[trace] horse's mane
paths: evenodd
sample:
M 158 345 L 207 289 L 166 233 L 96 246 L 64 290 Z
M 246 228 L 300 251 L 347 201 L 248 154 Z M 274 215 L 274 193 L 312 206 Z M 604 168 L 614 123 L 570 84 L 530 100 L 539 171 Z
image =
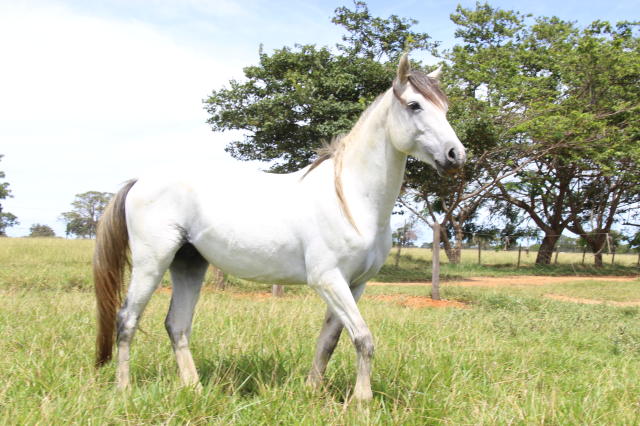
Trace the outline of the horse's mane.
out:
M 332 158 L 334 161 L 334 183 L 335 191 L 342 209 L 347 219 L 357 232 L 359 232 L 354 220 L 352 216 L 344 195 L 341 178 L 343 154 L 346 146 L 348 137 L 351 133 L 351 131 L 348 135 L 342 134 L 337 136 L 328 144 L 325 142 L 322 147 L 317 150 L 318 157 L 311 164 L 308 169 L 304 174 L 301 179 L 303 179 L 313 170 L 325 161 Z M 359 121 L 363 119 L 361 117 Z
M 357 232 L 359 232 L 344 196 L 341 179 L 343 154 L 350 138 L 349 136 L 357 130 L 359 125 L 379 103 L 383 95 L 380 95 L 362 114 L 352 129 L 348 134 L 342 134 L 334 137 L 329 144 L 324 142 L 322 147 L 315 151 L 319 155 L 310 165 L 302 177 L 301 180 L 326 160 L 330 159 L 334 159 L 334 181 L 335 191 L 342 209 L 348 220 Z M 437 79 L 430 77 L 426 74 L 420 71 L 411 70 L 407 76 L 408 82 L 420 93 L 428 100 L 442 109 L 446 109 L 448 103 L 448 99 L 446 95 L 442 90 Z M 400 81 L 396 78 L 392 84 L 394 95 L 402 101 L 399 91 Z
M 441 87 L 438 79 L 430 76 L 420 71 L 411 70 L 407 75 L 408 82 L 426 99 L 435 105 L 442 109 L 446 109 L 448 105 L 448 99 Z M 398 99 L 402 100 L 400 93 L 400 81 L 395 79 L 392 86 L 394 94 Z

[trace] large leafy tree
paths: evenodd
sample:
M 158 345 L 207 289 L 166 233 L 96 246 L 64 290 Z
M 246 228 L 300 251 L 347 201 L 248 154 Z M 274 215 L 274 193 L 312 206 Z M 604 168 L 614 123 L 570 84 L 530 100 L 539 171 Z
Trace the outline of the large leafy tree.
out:
M 411 31 L 415 21 L 393 16 L 386 19 L 371 17 L 365 2 L 355 2 L 353 10 L 343 7 L 337 9 L 333 22 L 348 30 L 337 53 L 329 48 L 312 45 L 284 47 L 269 54 L 260 49 L 258 65 L 245 67 L 245 81 L 231 80 L 228 87 L 213 92 L 205 102 L 207 110 L 211 116 L 208 121 L 215 131 L 242 130 L 243 139 L 231 142 L 226 149 L 234 157 L 243 160 L 257 160 L 270 162 L 271 171 L 282 172 L 294 171 L 308 164 L 317 149 L 334 137 L 349 130 L 359 116 L 375 97 L 390 87 L 397 64 L 397 58 L 405 48 L 430 49 L 434 47 L 427 34 Z
M 574 24 L 554 18 L 539 18 L 529 25 L 526 17 L 513 12 L 493 8 L 486 4 L 477 4 L 475 11 L 459 7 L 452 18 L 459 28 L 456 34 L 464 42 L 454 48 L 450 57 L 461 79 L 459 86 L 475 93 L 490 109 L 501 147 L 506 148 L 503 156 L 494 158 L 497 163 L 516 162 L 527 165 L 511 178 L 497 183 L 499 191 L 495 198 L 506 201 L 523 210 L 543 232 L 544 236 L 536 263 L 549 263 L 555 245 L 565 228 L 585 235 L 585 215 L 598 210 L 607 217 L 597 223 L 591 245 L 594 251 L 600 250 L 621 206 L 635 199 L 633 182 L 637 182 L 638 120 L 638 39 L 633 33 L 634 24 L 620 23 L 614 28 L 606 23 L 596 22 L 581 30 Z M 594 193 L 601 189 L 611 196 L 599 198 L 599 210 L 595 205 Z M 487 169 L 492 176 L 498 177 L 499 171 Z M 595 233 L 604 237 L 596 242 Z
M 67 236 L 72 235 L 82 238 L 93 238 L 96 234 L 98 221 L 113 194 L 107 192 L 89 191 L 76 195 L 72 205 L 72 210 L 61 214 L 61 218 L 66 224 L 66 232 Z
M 0 236 L 6 236 L 6 229 L 9 227 L 14 226 L 19 224 L 16 216 L 11 213 L 3 211 L 2 203 L 0 206 Z M 12 196 L 11 195 L 11 191 L 9 188 L 9 182 L 0 182 L 0 201 Z M 0 171 L 0 180 L 4 180 L 6 174 L 2 171 Z M 0 160 L 2 159 L 3 155 L 0 155 Z

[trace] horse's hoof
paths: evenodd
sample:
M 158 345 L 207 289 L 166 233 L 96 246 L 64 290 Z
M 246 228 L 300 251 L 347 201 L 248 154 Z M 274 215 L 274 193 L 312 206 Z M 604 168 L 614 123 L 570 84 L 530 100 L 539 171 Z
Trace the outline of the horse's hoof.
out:
M 354 394 L 353 399 L 358 402 L 368 402 L 372 400 L 373 399 L 373 395 L 371 389 L 367 389 L 363 390 L 356 390 Z

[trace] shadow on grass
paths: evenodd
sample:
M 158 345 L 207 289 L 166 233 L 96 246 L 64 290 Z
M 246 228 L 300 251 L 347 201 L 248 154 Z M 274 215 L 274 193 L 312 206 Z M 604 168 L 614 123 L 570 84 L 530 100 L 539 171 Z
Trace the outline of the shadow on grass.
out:
M 201 381 L 205 387 L 215 384 L 220 386 L 228 392 L 246 397 L 257 396 L 263 388 L 282 387 L 293 378 L 291 370 L 288 366 L 292 360 L 281 357 L 277 354 L 265 354 L 249 353 L 233 357 L 223 357 L 212 360 L 203 360 L 198 363 L 197 368 L 201 377 Z
M 314 390 L 306 386 L 306 369 L 300 370 L 299 365 L 300 357 L 290 353 L 279 353 L 259 354 L 254 352 L 234 357 L 221 357 L 214 360 L 203 360 L 197 363 L 197 368 L 200 374 L 201 381 L 204 387 L 213 386 L 220 386 L 225 392 L 245 398 L 250 398 L 260 395 L 265 389 L 270 388 L 284 389 L 290 386 L 296 392 L 310 392 L 314 398 L 328 398 L 342 403 L 348 400 L 355 384 L 355 368 L 349 371 L 335 370 L 326 376 L 322 389 Z

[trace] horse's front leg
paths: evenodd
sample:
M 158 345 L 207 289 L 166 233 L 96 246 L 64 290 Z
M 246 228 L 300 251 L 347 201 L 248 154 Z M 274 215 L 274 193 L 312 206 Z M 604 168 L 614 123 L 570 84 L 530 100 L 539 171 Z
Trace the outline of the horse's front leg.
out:
M 358 400 L 370 400 L 372 396 L 370 380 L 372 359 L 374 350 L 373 339 L 371 334 L 355 303 L 364 290 L 364 283 L 351 290 L 347 282 L 339 271 L 334 272 L 327 273 L 315 283 L 311 285 L 319 294 L 328 305 L 328 313 L 319 339 L 313 366 L 308 380 L 318 382 L 338 341 L 342 325 L 346 328 L 354 345 L 357 356 L 357 375 L 354 398 Z
M 337 345 L 343 329 L 343 325 L 336 315 L 332 313 L 332 310 L 328 308 L 326 312 L 324 321 L 316 346 L 316 350 L 312 366 L 307 377 L 307 384 L 314 388 L 318 388 L 321 384 L 325 372 L 328 364 Z M 351 291 L 355 301 L 357 302 L 362 294 L 365 287 L 364 282 L 362 284 L 352 287 Z

